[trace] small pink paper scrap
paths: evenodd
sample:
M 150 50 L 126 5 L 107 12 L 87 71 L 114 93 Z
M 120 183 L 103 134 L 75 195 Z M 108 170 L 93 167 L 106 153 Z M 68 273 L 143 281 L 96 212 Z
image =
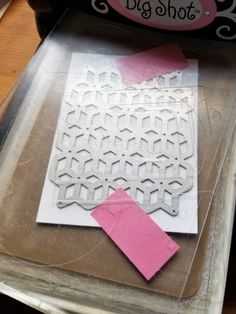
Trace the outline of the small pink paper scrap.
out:
M 143 81 L 152 79 L 152 78 L 186 68 L 188 65 L 187 61 L 181 49 L 177 43 L 171 43 L 162 46 L 139 53 L 132 55 L 120 58 L 116 60 L 117 66 L 123 78 L 124 84 L 129 85 L 135 83 L 139 83 Z
M 161 267 L 179 250 L 179 246 L 153 221 L 123 189 L 120 188 L 113 192 L 107 200 L 90 213 L 96 221 L 123 252 L 142 274 L 149 281 Z

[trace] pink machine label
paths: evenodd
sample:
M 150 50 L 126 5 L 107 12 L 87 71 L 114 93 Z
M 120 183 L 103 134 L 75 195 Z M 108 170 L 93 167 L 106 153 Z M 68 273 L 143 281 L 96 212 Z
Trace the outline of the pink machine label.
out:
M 199 29 L 211 23 L 214 19 L 216 15 L 216 7 L 215 0 L 107 0 L 111 7 L 124 16 L 134 21 L 145 25 L 163 29 L 184 31 L 187 30 Z

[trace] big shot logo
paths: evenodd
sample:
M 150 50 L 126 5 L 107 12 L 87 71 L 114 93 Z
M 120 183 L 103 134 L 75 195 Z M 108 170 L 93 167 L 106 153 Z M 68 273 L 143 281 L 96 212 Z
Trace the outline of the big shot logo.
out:
M 123 5 L 123 7 L 131 13 L 137 16 L 146 20 L 158 20 L 163 24 L 174 23 L 178 24 L 185 23 L 191 23 L 200 17 L 201 13 L 201 6 L 199 1 L 193 0 L 192 1 L 186 0 L 119 0 Z

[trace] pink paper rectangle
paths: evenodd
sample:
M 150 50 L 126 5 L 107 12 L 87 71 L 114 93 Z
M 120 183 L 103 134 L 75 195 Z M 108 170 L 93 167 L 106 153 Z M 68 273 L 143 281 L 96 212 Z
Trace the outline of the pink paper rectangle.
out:
M 135 83 L 139 83 L 143 81 L 152 79 L 152 78 L 186 68 L 188 65 L 187 61 L 181 49 L 177 43 L 171 43 L 166 45 L 165 45 L 152 49 L 139 53 L 133 55 L 120 58 L 116 60 L 117 66 L 123 78 L 124 84 L 129 85 Z
M 106 201 L 95 209 L 91 214 L 96 221 L 143 275 L 149 281 L 161 267 L 179 250 L 179 246 L 140 208 L 136 202 L 132 200 L 128 194 L 124 190 L 120 188 L 113 193 Z

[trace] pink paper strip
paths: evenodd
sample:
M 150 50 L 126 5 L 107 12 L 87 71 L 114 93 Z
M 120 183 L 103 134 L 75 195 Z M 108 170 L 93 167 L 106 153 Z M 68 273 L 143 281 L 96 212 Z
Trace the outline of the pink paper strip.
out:
M 95 209 L 91 214 L 96 221 L 143 275 L 149 281 L 161 267 L 179 250 L 179 246 L 139 207 L 136 202 L 132 200 L 124 190 L 120 188 L 113 193 L 106 201 Z
M 139 83 L 143 81 L 175 71 L 184 69 L 184 68 L 188 67 L 187 61 L 181 49 L 177 43 L 173 43 L 165 45 L 129 56 L 118 59 L 116 61 L 118 68 L 123 78 L 124 84 L 129 85 L 135 83 Z

